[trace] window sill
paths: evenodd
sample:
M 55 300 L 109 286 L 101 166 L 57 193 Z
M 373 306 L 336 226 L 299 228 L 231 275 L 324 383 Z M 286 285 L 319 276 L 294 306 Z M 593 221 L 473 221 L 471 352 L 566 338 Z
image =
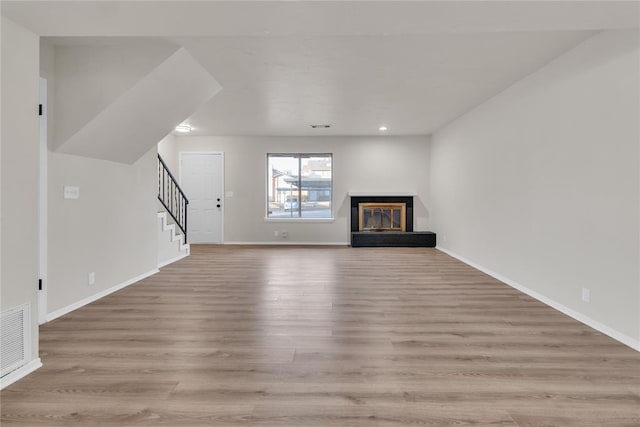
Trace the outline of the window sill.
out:
M 331 223 L 335 221 L 335 217 L 327 218 L 273 218 L 265 217 L 264 220 L 266 222 L 291 222 L 314 223 Z

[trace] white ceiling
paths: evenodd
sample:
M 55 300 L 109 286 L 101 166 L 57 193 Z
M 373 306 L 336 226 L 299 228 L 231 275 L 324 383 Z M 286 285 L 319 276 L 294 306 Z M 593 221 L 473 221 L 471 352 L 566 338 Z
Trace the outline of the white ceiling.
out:
M 638 28 L 638 2 L 456 2 L 328 2 L 217 2 L 213 1 L 23 2 L 2 1 L 3 14 L 41 35 L 66 37 L 63 42 L 93 43 L 91 36 L 156 37 L 184 46 L 222 85 L 222 91 L 189 119 L 198 134 L 237 135 L 377 135 L 380 124 L 388 126 L 388 135 L 428 134 L 529 74 L 599 30 Z M 309 124 L 332 124 L 329 130 L 312 130 Z
M 189 120 L 198 133 L 222 135 L 360 135 L 377 134 L 380 125 L 388 126 L 388 134 L 403 135 L 427 134 L 502 90 L 584 39 L 590 32 L 580 32 L 437 34 L 412 36 L 282 37 L 247 37 L 183 39 L 177 40 L 215 76 L 224 89 Z M 310 124 L 331 124 L 331 129 L 312 130 Z

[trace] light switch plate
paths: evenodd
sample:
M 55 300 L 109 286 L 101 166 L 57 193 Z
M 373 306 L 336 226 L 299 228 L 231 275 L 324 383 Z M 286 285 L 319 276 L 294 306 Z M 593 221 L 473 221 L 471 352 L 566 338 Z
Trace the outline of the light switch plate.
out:
M 79 199 L 79 194 L 80 190 L 79 187 L 73 186 L 64 186 L 64 199 Z

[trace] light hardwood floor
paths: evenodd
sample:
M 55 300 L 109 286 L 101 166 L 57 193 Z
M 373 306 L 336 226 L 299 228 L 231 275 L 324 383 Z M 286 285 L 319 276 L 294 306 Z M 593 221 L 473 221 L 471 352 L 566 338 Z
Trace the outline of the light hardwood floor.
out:
M 435 249 L 384 248 L 192 246 L 192 256 L 163 269 L 158 274 L 41 327 L 41 355 L 44 367 L 1 392 L 2 425 L 204 425 L 333 426 L 424 425 L 589 426 L 640 425 L 640 354 Z

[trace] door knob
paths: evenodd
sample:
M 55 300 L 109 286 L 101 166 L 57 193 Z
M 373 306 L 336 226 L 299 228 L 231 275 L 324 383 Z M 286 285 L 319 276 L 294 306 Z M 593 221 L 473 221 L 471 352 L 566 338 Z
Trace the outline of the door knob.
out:
M 219 204 L 217 204 L 217 207 L 219 208 L 222 206 Z

